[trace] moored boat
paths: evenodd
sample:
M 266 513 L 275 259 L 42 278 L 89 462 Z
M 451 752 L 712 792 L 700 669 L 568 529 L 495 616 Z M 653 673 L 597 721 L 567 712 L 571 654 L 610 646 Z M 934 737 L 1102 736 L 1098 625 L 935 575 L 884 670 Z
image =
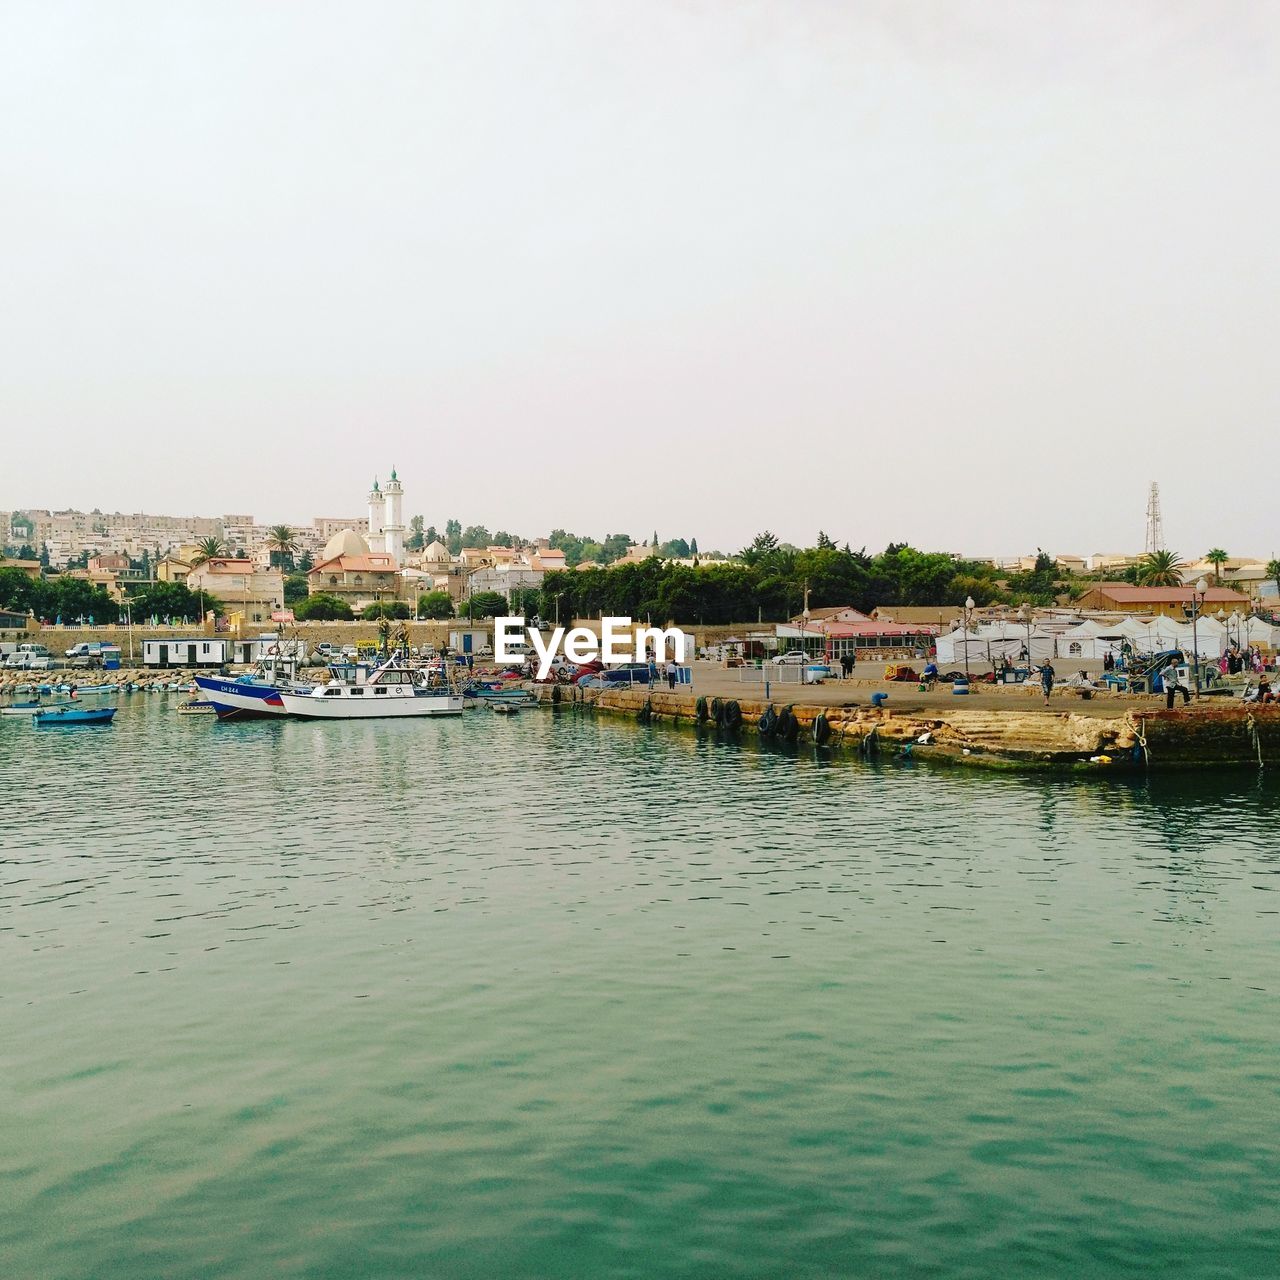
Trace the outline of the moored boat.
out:
M 34 724 L 39 727 L 71 725 L 110 724 L 116 712 L 116 708 L 78 708 L 66 706 L 61 706 L 36 710 L 32 716 Z
M 446 685 L 430 686 L 422 676 L 393 658 L 369 673 L 358 667 L 355 680 L 334 680 L 307 690 L 280 691 L 279 695 L 285 714 L 308 719 L 361 719 L 461 715 L 464 697 Z

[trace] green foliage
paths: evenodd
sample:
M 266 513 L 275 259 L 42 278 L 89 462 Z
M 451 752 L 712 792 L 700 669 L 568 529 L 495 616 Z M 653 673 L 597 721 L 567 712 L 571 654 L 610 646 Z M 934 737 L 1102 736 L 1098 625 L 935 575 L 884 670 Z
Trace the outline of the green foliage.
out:
M 482 549 L 492 545 L 490 531 L 485 526 L 474 525 L 466 528 L 462 533 L 460 539 L 460 547 L 467 548 Z
M 1267 577 L 1280 583 L 1280 559 L 1272 558 L 1267 562 L 1266 569 Z
M 508 614 L 508 604 L 506 596 L 498 592 L 480 592 L 460 604 L 458 610 L 459 616 L 465 616 L 475 619 L 483 619 Z
M 307 577 L 302 573 L 295 573 L 284 578 L 284 600 L 286 604 L 293 604 L 306 598 L 309 593 L 309 586 Z
M 389 601 L 369 604 L 362 611 L 361 615 L 362 619 L 367 621 L 372 620 L 389 619 L 404 620 L 412 617 L 412 611 L 409 605 L 403 601 Z
M 300 602 L 294 609 L 296 619 L 300 621 L 309 621 L 352 620 L 354 616 L 351 607 L 344 599 L 329 593 L 317 593 Z
M 1168 550 L 1162 550 L 1146 554 L 1138 566 L 1137 578 L 1140 585 L 1153 586 L 1181 586 L 1183 563 L 1176 553 Z
M 418 616 L 427 619 L 448 619 L 454 616 L 452 599 L 447 591 L 435 590 L 418 596 Z
M 1214 565 L 1214 578 L 1215 584 L 1220 584 L 1222 566 L 1229 558 L 1228 553 L 1220 548 L 1214 548 L 1206 553 L 1205 559 Z
M 192 558 L 193 567 L 204 563 L 209 560 L 226 556 L 228 552 L 226 545 L 221 538 L 211 536 L 200 540 L 195 553 Z
M 95 622 L 114 624 L 120 616 L 120 606 L 104 589 L 92 586 L 85 579 L 62 576 L 49 579 L 31 577 L 22 569 L 0 569 L 0 609 L 21 613 L 34 612 L 35 616 L 42 619 L 70 621 L 93 618 Z
M 299 545 L 295 534 L 290 526 L 282 524 L 270 528 L 268 532 L 267 544 L 270 549 L 270 561 L 273 566 L 288 569 L 292 568 L 294 555 Z
M 420 551 L 426 544 L 424 530 L 424 518 L 420 515 L 414 515 L 410 521 L 410 532 L 405 541 L 405 549 L 411 551 Z
M 452 556 L 457 556 L 462 548 L 462 525 L 455 519 L 449 519 L 446 523 L 445 531 L 446 535 L 445 540 L 447 548 Z
M 942 606 L 960 604 L 970 595 L 983 605 L 1007 599 L 992 565 L 958 560 L 946 554 L 921 552 L 906 544 L 892 544 L 879 557 L 837 546 L 831 538 L 822 535 L 817 546 L 801 550 L 781 543 L 771 532 L 759 534 L 737 563 L 691 567 L 655 557 L 640 562 L 596 569 L 547 573 L 543 583 L 539 613 L 546 618 L 554 617 L 558 595 L 560 620 L 612 614 L 663 621 L 714 624 L 784 619 L 801 613 L 807 585 L 811 609 L 849 605 L 867 612 L 877 605 Z M 1044 590 L 1053 593 L 1052 567 Z
M 565 553 L 566 566 L 573 567 L 585 561 L 603 565 L 612 563 L 625 555 L 632 542 L 628 534 L 610 534 L 601 542 L 569 533 L 562 529 L 554 529 L 548 539 L 551 548 L 561 550 Z
M 130 608 L 134 619 L 149 617 L 181 619 L 186 621 L 199 622 L 208 611 L 222 612 L 222 604 L 210 594 L 190 590 L 184 583 L 164 582 L 154 582 L 130 598 Z

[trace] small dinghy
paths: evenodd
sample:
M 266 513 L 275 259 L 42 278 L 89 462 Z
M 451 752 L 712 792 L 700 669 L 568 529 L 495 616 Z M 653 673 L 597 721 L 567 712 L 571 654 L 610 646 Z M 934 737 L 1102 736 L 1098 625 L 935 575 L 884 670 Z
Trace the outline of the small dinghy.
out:
M 513 702 L 503 701 L 491 701 L 489 704 L 492 711 L 496 714 L 508 716 L 517 715 L 520 709 L 520 705 Z
M 178 705 L 176 709 L 179 715 L 211 715 L 216 714 L 216 708 L 214 702 L 192 699 Z
M 33 721 L 36 726 L 62 726 L 96 724 L 110 724 L 116 712 L 116 708 L 77 708 L 63 706 L 38 710 L 33 713 Z

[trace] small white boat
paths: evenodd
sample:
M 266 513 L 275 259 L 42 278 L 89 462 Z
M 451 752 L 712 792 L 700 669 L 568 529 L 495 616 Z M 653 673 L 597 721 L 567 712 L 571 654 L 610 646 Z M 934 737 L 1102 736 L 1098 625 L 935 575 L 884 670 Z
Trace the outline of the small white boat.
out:
M 506 716 L 518 715 L 520 710 L 520 705 L 512 702 L 495 702 L 488 703 L 493 713 Z
M 367 675 L 359 668 L 355 681 L 332 681 L 304 692 L 279 690 L 277 694 L 285 714 L 309 719 L 362 719 L 462 715 L 463 696 L 446 686 L 432 687 L 419 682 L 423 678 L 393 658 Z

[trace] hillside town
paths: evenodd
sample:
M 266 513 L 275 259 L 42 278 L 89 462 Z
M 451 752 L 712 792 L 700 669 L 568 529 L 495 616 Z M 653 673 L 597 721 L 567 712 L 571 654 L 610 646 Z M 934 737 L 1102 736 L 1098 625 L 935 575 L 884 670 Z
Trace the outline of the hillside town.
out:
M 857 610 L 863 618 L 944 630 L 965 604 L 993 618 L 1006 618 L 1019 604 L 1071 614 L 1185 617 L 1195 583 L 1206 581 L 1213 610 L 1245 614 L 1277 607 L 1280 564 L 1272 557 L 1230 555 L 1218 548 L 1184 561 L 1164 548 L 1157 486 L 1152 487 L 1145 552 L 1028 555 L 991 559 L 893 546 L 877 557 L 839 547 L 822 533 L 809 551 L 787 546 L 766 532 L 737 554 L 699 553 L 697 539 L 635 541 L 621 534 L 595 542 L 558 531 L 528 539 L 449 519 L 442 533 L 418 515 L 406 521 L 404 484 L 394 467 L 385 483 L 374 478 L 361 515 L 319 516 L 303 526 L 261 523 L 248 514 L 174 516 L 24 509 L 0 513 L 4 547 L 0 573 L 11 584 L 0 607 L 48 622 L 98 620 L 136 605 L 151 619 L 208 620 L 211 612 L 231 627 L 297 620 L 487 617 L 497 612 L 577 616 L 630 611 L 687 623 L 725 623 L 817 617 L 813 610 Z M 40 593 L 14 587 L 21 577 L 56 587 L 54 614 L 38 607 Z

